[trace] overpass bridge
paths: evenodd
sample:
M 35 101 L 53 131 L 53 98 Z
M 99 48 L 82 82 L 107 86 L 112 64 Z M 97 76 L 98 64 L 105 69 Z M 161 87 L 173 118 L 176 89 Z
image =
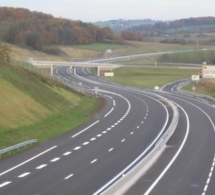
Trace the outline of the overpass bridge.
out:
M 72 67 L 73 73 L 76 74 L 76 69 L 77 67 L 81 67 L 94 68 L 96 72 L 97 76 L 101 76 L 100 75 L 101 70 L 109 70 L 109 71 L 122 66 L 124 65 L 111 64 L 109 63 L 102 63 L 84 62 L 70 62 L 46 61 L 38 61 L 30 60 L 27 62 L 38 68 L 50 68 L 51 74 L 52 77 L 53 73 L 53 69 L 56 67 L 61 66 L 65 66 Z
M 118 61 L 130 60 L 142 58 L 146 58 L 148 57 L 162 55 L 167 54 L 184 53 L 189 52 L 207 50 L 205 49 L 200 49 L 196 50 L 187 50 L 169 51 L 163 52 L 149 53 L 133 55 L 116 57 L 101 59 L 85 62 L 68 62 L 48 61 L 34 61 L 33 59 L 29 59 L 28 63 L 29 63 L 38 68 L 50 68 L 51 70 L 51 76 L 53 75 L 53 71 L 54 67 L 61 66 L 67 66 L 72 67 L 74 75 L 75 73 L 76 75 L 76 68 L 78 67 L 82 67 L 95 68 L 96 72 L 97 75 L 100 76 L 101 69 L 106 70 L 112 70 L 119 67 L 125 66 L 129 67 L 129 65 L 123 65 L 115 64 L 111 64 L 111 62 Z M 206 49 L 209 50 L 215 50 L 213 49 Z

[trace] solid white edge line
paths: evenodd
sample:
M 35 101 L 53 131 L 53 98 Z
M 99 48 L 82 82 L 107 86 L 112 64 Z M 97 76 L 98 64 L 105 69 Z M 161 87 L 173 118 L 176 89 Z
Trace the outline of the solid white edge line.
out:
M 114 109 L 114 107 L 104 116 L 105 119 L 108 115 L 112 114 L 111 113 Z
M 0 172 L 0 176 L 1 176 L 19 167 L 31 161 L 44 154 L 56 148 L 58 146 L 54 146 L 37 155 L 27 160 L 22 163 L 21 163 L 16 166 L 12 167 L 12 168 L 5 171 L 1 173 Z
M 154 188 L 162 178 L 168 170 L 172 165 L 176 159 L 179 155 L 185 144 L 187 140 L 190 128 L 189 118 L 188 115 L 182 107 L 175 103 L 177 106 L 181 108 L 181 109 L 185 114 L 187 121 L 187 127 L 185 136 L 183 141 L 180 147 L 170 162 L 158 177 L 148 189 L 144 194 L 144 195 L 148 195 Z
M 175 98 L 183 101 L 195 107 L 205 114 L 207 118 L 208 118 L 211 123 L 214 130 L 215 133 L 215 125 L 209 115 L 202 109 L 198 106 L 193 103 L 192 103 L 180 98 L 174 97 Z M 212 172 L 209 173 L 209 179 L 212 175 Z M 204 189 L 202 195 L 205 195 L 205 192 Z
M 84 129 L 78 133 L 72 136 L 72 138 L 73 138 L 81 134 L 92 127 L 93 126 L 100 122 L 98 119 L 97 121 L 92 124 Z

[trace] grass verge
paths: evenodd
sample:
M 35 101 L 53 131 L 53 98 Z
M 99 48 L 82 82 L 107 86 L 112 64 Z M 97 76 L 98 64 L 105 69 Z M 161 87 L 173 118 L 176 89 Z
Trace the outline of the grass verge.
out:
M 149 67 L 137 68 L 133 67 L 135 68 L 121 68 L 117 69 L 114 71 L 115 75 L 112 80 L 115 82 L 125 85 L 129 85 L 143 88 L 152 89 L 156 86 L 162 87 L 163 86 L 174 81 L 180 80 L 188 78 L 191 78 L 191 75 L 196 74 L 200 71 L 197 69 L 174 68 L 170 68 L 152 67 L 154 68 Z
M 0 149 L 5 148 L 30 139 L 37 139 L 42 142 L 64 133 L 76 127 L 90 119 L 95 111 L 102 104 L 101 100 L 78 94 L 66 86 L 46 77 L 19 66 L 1 63 L 0 66 L 0 123 Z
M 32 125 L 22 126 L 18 128 L 8 129 L 4 129 L 0 131 L 0 148 L 5 148 L 27 140 L 33 139 L 37 139 L 41 142 L 43 142 L 60 135 L 70 130 L 75 128 L 85 122 L 89 120 L 91 116 L 91 114 L 99 104 L 96 99 L 95 99 L 88 97 L 83 97 L 79 105 L 71 109 L 67 110 L 66 111 L 57 113 L 46 118 L 36 123 L 30 124 Z

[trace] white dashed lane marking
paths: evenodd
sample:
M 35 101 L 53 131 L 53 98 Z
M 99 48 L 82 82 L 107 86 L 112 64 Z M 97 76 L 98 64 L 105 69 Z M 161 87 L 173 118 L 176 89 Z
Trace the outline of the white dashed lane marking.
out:
M 18 176 L 18 178 L 22 178 L 25 177 L 31 173 L 29 172 L 25 172 L 27 173 L 24 173 Z
M 72 174 L 68 175 L 68 176 L 63 179 L 66 180 L 72 177 L 74 174 Z
M 72 153 L 73 152 L 67 151 L 69 152 L 66 152 L 62 155 L 66 156 Z
M 215 162 L 215 154 L 214 157 L 211 168 L 209 174 L 208 178 L 207 179 L 205 187 L 204 187 L 202 195 L 205 195 L 207 191 L 209 183 L 210 183 L 212 175 L 214 170 Z
M 37 167 L 35 168 L 37 169 L 41 169 L 47 166 L 47 164 L 43 164 Z
M 89 144 L 89 142 L 85 142 L 81 145 L 85 145 L 84 146 Z
M 5 182 L 1 184 L 0 183 L 0 188 L 1 188 L 13 182 L 9 181 L 7 181 Z
M 61 159 L 58 157 L 53 159 L 49 162 L 55 162 Z
M 82 148 L 79 146 L 78 146 L 73 149 L 76 151 L 80 149 Z
M 125 114 L 122 118 L 113 124 L 112 126 L 108 128 L 100 134 L 97 134 L 97 136 L 90 139 L 90 141 L 94 141 L 98 138 L 95 137 L 102 137 L 102 134 L 105 134 L 124 120 L 127 116 L 127 114 Z M 72 137 L 73 138 L 87 130 L 95 125 L 99 122 L 99 120 L 94 123 L 81 131 L 81 132 L 77 134 Z M 7 181 L 1 184 L 0 183 L 0 188 L 1 188 L 13 182 L 11 181 Z M 22 178 L 27 176 L 27 175 L 31 174 L 30 172 L 26 172 L 18 176 L 18 178 Z M 46 164 L 43 164 L 39 166 L 34 169 L 42 169 L 49 165 Z M 60 157 L 56 157 L 49 161 L 51 162 L 55 162 L 61 159 Z M 70 174 L 63 179 L 66 180 L 74 176 L 74 174 Z M 73 152 L 70 151 L 68 151 L 62 154 L 65 156 L 69 155 Z M 84 146 L 90 144 L 90 143 L 91 142 L 87 141 L 82 144 Z M 81 149 L 81 146 L 78 146 L 73 149 L 73 150 L 77 150 Z M 95 159 L 90 162 L 92 164 L 98 161 L 98 159 Z M 111 148 L 107 151 L 110 152 L 114 150 L 114 148 Z M 208 185 L 210 181 L 210 179 L 209 177 L 208 179 L 206 184 Z M 111 113 L 114 109 L 113 107 L 108 114 L 106 116 Z M 148 116 L 148 107 L 147 109 L 147 113 L 144 119 L 146 119 L 146 116 Z M 122 143 L 126 141 L 126 139 L 122 139 L 121 141 Z M 130 135 L 133 135 L 134 133 L 135 132 L 130 132 Z M 113 101 L 114 106 L 116 105 L 115 101 Z M 137 129 L 141 128 L 139 127 L 141 126 L 137 126 Z M 145 121 L 140 122 L 143 124 L 144 122 Z M 211 174 L 208 176 L 211 177 Z M 206 186 L 205 187 L 206 189 Z
M 93 159 L 95 160 L 91 161 L 91 164 L 95 163 L 97 160 L 98 159 Z

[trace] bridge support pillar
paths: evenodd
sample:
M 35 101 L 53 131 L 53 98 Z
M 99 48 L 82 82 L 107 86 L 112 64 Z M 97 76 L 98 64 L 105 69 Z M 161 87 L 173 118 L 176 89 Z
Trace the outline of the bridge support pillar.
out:
M 73 65 L 72 70 L 73 74 L 76 75 L 76 67 L 74 66 Z
M 53 65 L 51 63 L 51 76 L 53 76 Z
M 100 76 L 100 67 L 98 67 L 100 66 L 96 67 L 96 72 L 97 76 Z

